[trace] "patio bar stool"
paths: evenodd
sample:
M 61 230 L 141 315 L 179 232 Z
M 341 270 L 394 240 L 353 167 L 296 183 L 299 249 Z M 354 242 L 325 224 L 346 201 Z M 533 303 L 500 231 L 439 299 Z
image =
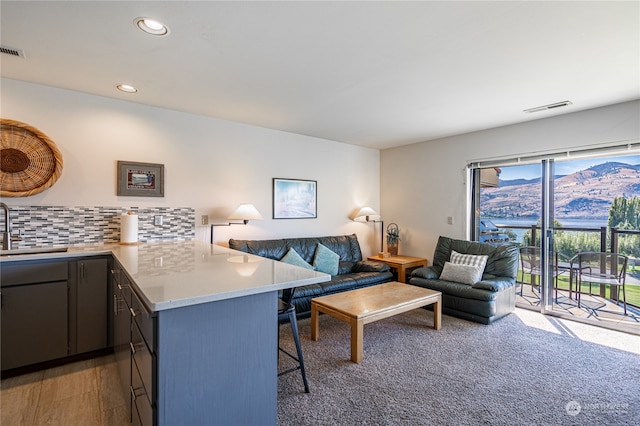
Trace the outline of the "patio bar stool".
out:
M 295 306 L 291 302 L 296 288 L 291 289 L 283 289 L 282 298 L 278 300 L 278 321 L 283 316 L 287 317 L 291 326 L 293 336 L 296 348 L 297 356 L 295 356 L 284 349 L 280 345 L 280 328 L 278 324 L 278 350 L 297 362 L 297 366 L 280 372 L 278 373 L 278 377 L 288 373 L 300 370 L 304 385 L 305 392 L 309 394 L 309 388 L 304 365 L 304 361 L 300 342 L 296 316 Z

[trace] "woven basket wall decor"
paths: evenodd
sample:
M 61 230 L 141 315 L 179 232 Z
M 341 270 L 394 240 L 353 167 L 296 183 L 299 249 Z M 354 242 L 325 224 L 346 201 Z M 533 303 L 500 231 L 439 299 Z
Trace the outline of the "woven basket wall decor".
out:
M 52 186 L 58 179 L 62 173 L 63 165 L 62 155 L 53 141 L 37 129 L 24 123 L 8 119 L 0 118 L 0 197 L 25 197 L 37 194 Z

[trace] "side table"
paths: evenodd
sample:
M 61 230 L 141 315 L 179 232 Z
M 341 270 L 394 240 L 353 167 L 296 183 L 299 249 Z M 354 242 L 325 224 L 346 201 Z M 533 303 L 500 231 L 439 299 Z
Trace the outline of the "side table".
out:
M 406 283 L 406 273 L 408 269 L 418 267 L 427 267 L 427 259 L 407 256 L 392 256 L 384 258 L 374 255 L 367 258 L 368 260 L 381 262 L 387 264 L 391 268 L 397 270 L 399 282 Z

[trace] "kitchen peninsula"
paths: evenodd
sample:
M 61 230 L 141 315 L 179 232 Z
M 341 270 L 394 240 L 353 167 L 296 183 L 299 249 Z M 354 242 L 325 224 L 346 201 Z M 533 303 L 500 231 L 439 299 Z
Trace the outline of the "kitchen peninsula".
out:
M 25 265 L 29 262 L 54 261 L 84 257 L 112 255 L 112 278 L 109 292 L 110 328 L 113 334 L 112 340 L 121 372 L 130 371 L 129 383 L 123 383 L 123 388 L 129 387 L 133 423 L 165 425 L 184 424 L 277 424 L 277 292 L 281 289 L 328 281 L 328 275 L 198 241 L 150 243 L 131 245 L 104 245 L 71 247 L 65 253 L 10 255 L 2 258 L 2 267 L 12 264 Z

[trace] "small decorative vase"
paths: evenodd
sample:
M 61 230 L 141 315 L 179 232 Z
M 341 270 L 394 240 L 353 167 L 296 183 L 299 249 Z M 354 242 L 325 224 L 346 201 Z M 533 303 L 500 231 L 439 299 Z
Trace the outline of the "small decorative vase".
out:
M 390 223 L 387 227 L 387 247 L 388 251 L 391 256 L 397 256 L 398 252 L 398 246 L 400 239 L 400 232 L 398 226 L 394 223 Z

